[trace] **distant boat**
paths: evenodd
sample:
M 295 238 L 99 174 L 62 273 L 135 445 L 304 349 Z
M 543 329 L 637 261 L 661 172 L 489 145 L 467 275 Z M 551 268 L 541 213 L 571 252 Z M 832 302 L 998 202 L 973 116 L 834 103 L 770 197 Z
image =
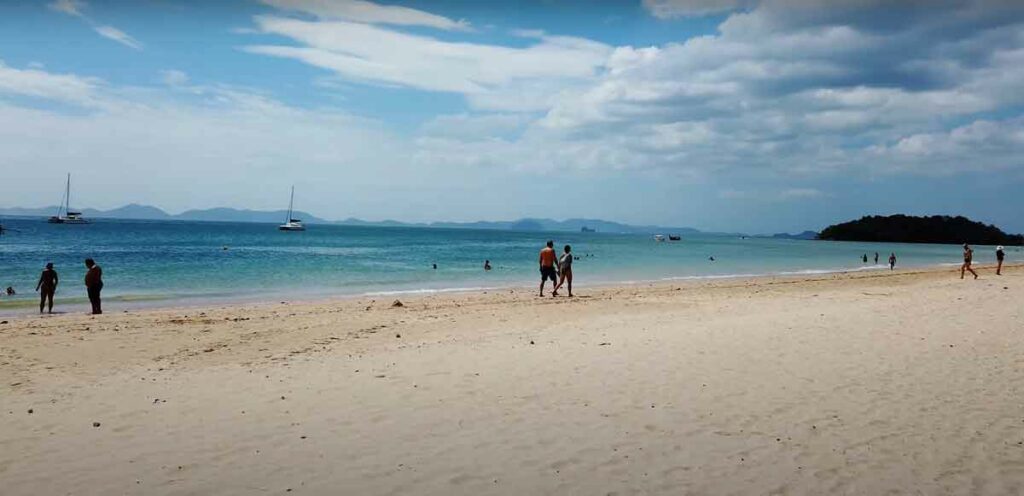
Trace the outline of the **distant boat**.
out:
M 70 211 L 70 172 L 67 177 L 66 189 L 62 204 L 58 208 L 56 215 L 52 216 L 48 219 L 48 223 L 57 224 L 87 224 L 90 222 L 82 217 L 82 212 Z
M 660 234 L 657 234 L 653 236 L 654 240 L 658 242 L 662 242 L 665 241 L 665 236 Z
M 681 236 L 677 235 L 669 235 L 669 237 L 668 237 L 670 241 L 679 241 L 681 240 Z
M 282 231 L 305 231 L 305 228 L 301 220 L 293 218 L 294 185 L 292 187 L 290 200 L 285 223 L 279 226 L 278 229 Z
M 586 226 L 582 226 L 584 227 L 581 227 L 581 232 L 584 233 L 591 233 L 596 232 L 596 229 L 590 228 Z

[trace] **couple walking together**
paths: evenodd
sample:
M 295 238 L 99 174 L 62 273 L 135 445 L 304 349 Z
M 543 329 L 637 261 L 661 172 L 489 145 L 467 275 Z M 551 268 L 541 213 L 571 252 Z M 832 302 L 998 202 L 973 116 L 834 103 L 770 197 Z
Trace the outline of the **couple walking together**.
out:
M 553 241 L 549 240 L 539 254 L 539 263 L 541 276 L 540 291 L 540 296 L 544 297 L 544 285 L 549 278 L 553 284 L 552 297 L 558 296 L 557 292 L 567 281 L 568 285 L 568 296 L 572 298 L 572 264 L 573 258 L 570 245 L 565 245 L 563 254 L 559 257 L 556 254 Z

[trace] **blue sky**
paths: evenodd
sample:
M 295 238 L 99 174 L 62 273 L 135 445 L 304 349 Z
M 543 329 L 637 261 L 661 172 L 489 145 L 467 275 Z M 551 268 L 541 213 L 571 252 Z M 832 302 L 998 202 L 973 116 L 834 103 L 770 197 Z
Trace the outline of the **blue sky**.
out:
M 962 214 L 1022 232 L 1024 167 L 1024 6 L 1003 0 L 909 2 L 782 0 L 697 0 L 484 2 L 425 0 L 404 3 L 328 0 L 198 1 L 146 0 L 134 1 L 0 2 L 0 206 L 39 206 L 57 203 L 64 172 L 74 173 L 76 207 L 109 208 L 136 201 L 173 211 L 216 206 L 283 208 L 290 185 L 296 184 L 298 208 L 329 218 L 397 219 L 411 221 L 589 217 L 748 232 L 814 229 L 868 213 Z

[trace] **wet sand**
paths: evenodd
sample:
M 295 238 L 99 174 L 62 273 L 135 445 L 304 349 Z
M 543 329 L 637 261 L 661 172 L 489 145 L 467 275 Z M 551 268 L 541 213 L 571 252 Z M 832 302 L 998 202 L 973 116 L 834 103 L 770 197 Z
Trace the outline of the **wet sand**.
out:
M 1016 494 L 1024 492 L 1024 403 L 1018 390 L 1024 382 L 1024 269 L 1006 266 L 1001 278 L 984 266 L 981 281 L 961 280 L 953 269 L 658 284 L 579 290 L 577 298 L 538 299 L 531 288 L 467 294 L 394 299 L 348 299 L 328 302 L 133 311 L 99 316 L 5 317 L 0 329 L 0 481 L 3 494 L 882 494 Z

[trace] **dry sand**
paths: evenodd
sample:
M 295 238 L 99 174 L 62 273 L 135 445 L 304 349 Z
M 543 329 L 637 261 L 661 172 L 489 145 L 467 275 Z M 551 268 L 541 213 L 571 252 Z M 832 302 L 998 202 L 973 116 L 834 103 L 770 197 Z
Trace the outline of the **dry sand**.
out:
M 349 300 L 321 303 L 146 311 L 91 316 L 18 317 L 0 326 L 0 493 L 5 495 L 220 494 L 602 494 L 1019 494 L 1024 492 L 1024 299 L 1024 270 L 1013 266 L 1000 278 L 985 268 L 980 281 L 961 280 L 949 270 L 631 286 L 578 291 L 578 298 L 540 299 L 527 289 L 488 294 L 420 297 L 392 309 L 390 300 Z

